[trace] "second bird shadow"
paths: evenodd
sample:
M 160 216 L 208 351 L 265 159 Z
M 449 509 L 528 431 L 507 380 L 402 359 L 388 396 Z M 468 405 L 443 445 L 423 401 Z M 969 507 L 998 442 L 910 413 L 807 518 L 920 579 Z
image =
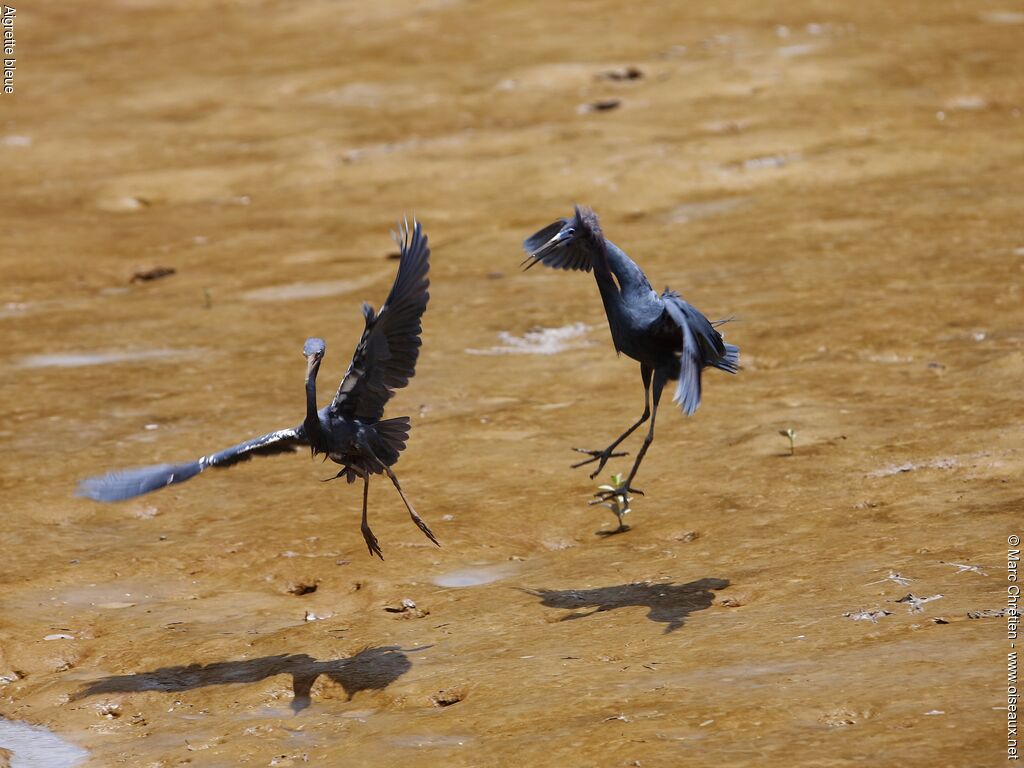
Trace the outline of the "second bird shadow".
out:
M 651 621 L 668 624 L 664 632 L 669 633 L 681 627 L 690 613 L 710 607 L 715 599 L 714 590 L 724 589 L 730 585 L 729 580 L 717 578 L 705 578 L 682 584 L 643 582 L 589 589 L 549 590 L 544 589 L 524 590 L 528 593 L 541 598 L 541 604 L 548 607 L 574 610 L 562 617 L 562 621 L 582 618 L 600 612 L 633 606 L 642 606 L 648 608 L 647 616 Z M 587 612 L 582 609 L 593 608 Z
M 297 713 L 310 706 L 312 685 L 323 674 L 342 686 L 349 700 L 360 690 L 383 690 L 408 671 L 412 665 L 407 655 L 397 646 L 365 648 L 349 658 L 319 661 L 306 654 L 284 654 L 244 660 L 166 667 L 147 672 L 106 677 L 92 682 L 74 695 L 74 700 L 100 694 L 154 691 L 167 692 L 180 692 L 213 685 L 253 683 L 281 674 L 291 674 L 293 691 L 292 710 Z

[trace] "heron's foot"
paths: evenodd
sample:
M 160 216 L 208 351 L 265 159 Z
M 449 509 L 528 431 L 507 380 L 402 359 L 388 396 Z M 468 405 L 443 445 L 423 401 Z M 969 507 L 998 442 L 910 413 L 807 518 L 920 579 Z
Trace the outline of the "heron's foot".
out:
M 572 468 L 579 468 L 595 461 L 599 462 L 596 470 L 590 474 L 590 479 L 594 479 L 601 471 L 610 458 L 627 456 L 628 452 L 614 452 L 610 448 L 602 450 L 591 450 L 579 448 L 573 448 L 574 451 L 588 455 L 590 458 L 583 460 L 572 465 Z
M 368 525 L 364 523 L 361 527 L 362 534 L 370 552 L 371 556 L 375 555 L 383 561 L 384 559 L 377 539 Z
M 625 483 L 612 488 L 608 488 L 600 490 L 593 494 L 597 499 L 589 504 L 597 504 L 610 501 L 619 497 L 628 503 L 631 494 L 645 495 L 643 491 L 632 487 Z
M 413 521 L 429 540 L 439 547 L 441 546 L 439 542 L 427 524 L 415 512 L 411 512 L 411 517 Z
M 320 481 L 323 482 L 330 482 L 330 481 L 342 478 L 346 478 L 348 484 L 352 484 L 356 478 L 361 476 L 358 471 L 346 465 L 333 477 L 326 478 Z

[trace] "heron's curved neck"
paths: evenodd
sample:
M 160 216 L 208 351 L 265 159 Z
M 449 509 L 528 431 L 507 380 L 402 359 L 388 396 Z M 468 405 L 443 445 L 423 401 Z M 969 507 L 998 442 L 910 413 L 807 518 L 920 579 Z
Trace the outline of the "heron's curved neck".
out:
M 306 377 L 305 383 L 307 412 L 305 420 L 305 428 L 310 436 L 319 436 L 321 432 L 317 406 L 316 387 L 316 379 L 319 368 L 319 362 L 316 362 L 310 369 Z
M 607 243 L 603 242 L 596 248 L 597 252 L 592 260 L 594 274 L 606 312 L 611 317 L 617 310 L 618 305 L 622 298 L 620 289 L 621 285 L 621 278 L 612 261 L 612 248 L 609 248 Z M 618 277 L 620 282 L 615 282 Z

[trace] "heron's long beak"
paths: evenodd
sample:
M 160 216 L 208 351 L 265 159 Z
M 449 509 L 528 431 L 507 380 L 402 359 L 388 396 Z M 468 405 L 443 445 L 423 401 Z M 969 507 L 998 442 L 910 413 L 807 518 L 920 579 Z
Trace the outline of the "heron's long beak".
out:
M 312 378 L 319 366 L 319 358 L 315 355 L 309 355 L 307 358 L 307 364 L 306 381 L 308 382 Z
M 526 260 L 530 262 L 524 269 L 527 270 L 545 258 L 553 250 L 563 243 L 572 240 L 575 235 L 575 233 L 567 229 L 562 229 L 555 235 L 542 245 L 530 254 Z
M 540 247 L 534 255 L 545 255 L 559 245 L 572 239 L 576 234 L 570 230 L 562 229 L 553 237 Z

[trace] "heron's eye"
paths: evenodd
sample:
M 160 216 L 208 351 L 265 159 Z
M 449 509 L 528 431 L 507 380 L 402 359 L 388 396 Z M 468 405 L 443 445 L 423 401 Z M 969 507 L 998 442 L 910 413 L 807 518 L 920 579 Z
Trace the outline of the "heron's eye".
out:
M 570 227 L 565 232 L 566 237 L 573 237 L 575 234 L 575 229 Z

